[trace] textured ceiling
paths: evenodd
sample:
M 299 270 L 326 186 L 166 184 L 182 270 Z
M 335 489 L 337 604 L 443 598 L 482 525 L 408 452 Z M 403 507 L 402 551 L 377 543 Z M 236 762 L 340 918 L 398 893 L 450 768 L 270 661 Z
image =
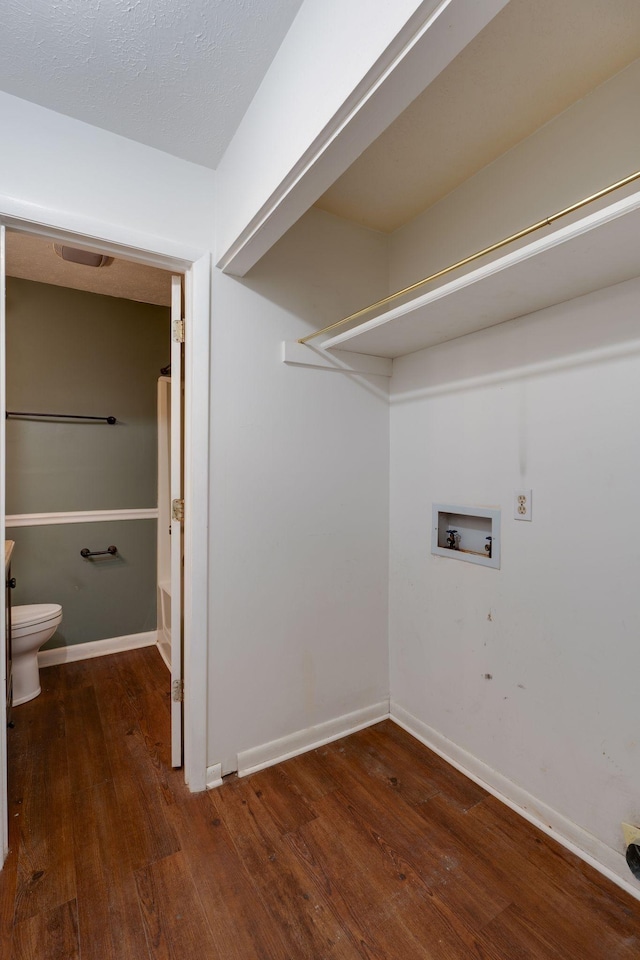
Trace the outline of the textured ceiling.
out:
M 215 168 L 230 140 L 303 0 L 1 0 L 0 61 L 0 90 L 194 162 Z
M 162 305 L 170 305 L 170 273 L 152 267 L 117 259 L 107 266 L 96 268 L 74 264 L 61 259 L 53 250 L 53 241 L 31 235 L 6 231 L 6 273 L 10 276 L 127 299 Z
M 322 209 L 384 232 L 391 232 L 422 212 L 580 98 L 640 56 L 640 0 L 512 0 L 407 110 L 376 140 L 316 204 Z

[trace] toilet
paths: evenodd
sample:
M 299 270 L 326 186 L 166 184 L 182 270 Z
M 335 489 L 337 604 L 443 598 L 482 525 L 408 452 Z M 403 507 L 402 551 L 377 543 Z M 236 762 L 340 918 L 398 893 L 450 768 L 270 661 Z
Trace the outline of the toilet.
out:
M 11 607 L 11 636 L 13 695 L 13 705 L 17 706 L 38 696 L 41 692 L 38 663 L 38 652 L 41 646 L 52 637 L 62 620 L 62 609 L 60 604 L 43 604 L 20 605 Z

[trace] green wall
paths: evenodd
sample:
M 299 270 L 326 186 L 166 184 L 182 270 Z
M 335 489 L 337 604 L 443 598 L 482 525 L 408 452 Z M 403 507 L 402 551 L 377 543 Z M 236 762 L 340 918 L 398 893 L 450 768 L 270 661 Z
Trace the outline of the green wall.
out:
M 156 384 L 160 368 L 169 362 L 169 309 L 10 277 L 7 281 L 7 409 L 16 410 L 117 417 L 119 424 L 7 420 L 7 510 L 9 514 L 45 512 L 155 507 L 157 492 Z
M 12 558 L 12 574 L 18 582 L 11 598 L 13 604 L 59 602 L 63 609 L 63 621 L 58 631 L 45 648 L 56 647 L 156 630 L 156 520 L 135 520 L 7 528 L 7 538 L 17 542 Z M 118 555 L 85 560 L 80 555 L 80 549 L 103 550 L 113 543 L 118 547 Z
M 169 362 L 170 338 L 169 309 L 15 278 L 7 278 L 7 409 L 12 410 L 117 417 L 117 424 L 23 420 L 7 420 L 7 514 L 14 514 L 155 507 L 157 503 L 157 457 L 156 386 L 160 368 Z M 17 542 L 12 568 L 18 582 L 14 603 L 60 602 L 63 606 L 63 625 L 48 646 L 78 643 L 155 629 L 156 588 L 155 521 L 144 520 L 13 528 L 6 535 Z M 100 550 L 116 543 L 122 556 L 87 562 L 79 556 L 81 547 Z

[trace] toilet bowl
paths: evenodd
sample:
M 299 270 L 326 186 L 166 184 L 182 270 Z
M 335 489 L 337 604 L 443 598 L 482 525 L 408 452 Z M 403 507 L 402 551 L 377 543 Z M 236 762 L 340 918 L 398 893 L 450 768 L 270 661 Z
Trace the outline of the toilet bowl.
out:
M 62 620 L 62 607 L 58 604 L 33 604 L 13 606 L 11 610 L 11 639 L 13 690 L 13 705 L 17 706 L 38 696 L 41 691 L 38 664 L 38 652 L 41 646 L 52 637 Z

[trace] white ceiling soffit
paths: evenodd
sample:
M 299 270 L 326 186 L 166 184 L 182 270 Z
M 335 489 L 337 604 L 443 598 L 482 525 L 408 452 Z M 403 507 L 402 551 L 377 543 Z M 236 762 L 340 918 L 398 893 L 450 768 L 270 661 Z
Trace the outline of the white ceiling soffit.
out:
M 86 0 L 2 0 L 0 43 L 0 89 L 50 109 L 193 162 L 215 168 L 303 1 L 299 0 Z
M 77 264 L 63 260 L 53 250 L 53 241 L 33 235 L 7 231 L 6 238 L 6 272 L 9 276 L 136 301 L 169 306 L 171 297 L 171 274 L 160 269 L 116 258 L 109 265 L 97 268 Z
M 384 232 L 391 232 L 408 222 L 587 93 L 640 56 L 640 1 L 630 0 L 512 0 L 323 195 L 316 205 L 327 211 Z
M 217 267 L 241 277 L 288 229 L 482 29 L 509 0 L 404 0 L 389 4 L 387 0 L 306 0 L 218 167 L 219 185 Z

